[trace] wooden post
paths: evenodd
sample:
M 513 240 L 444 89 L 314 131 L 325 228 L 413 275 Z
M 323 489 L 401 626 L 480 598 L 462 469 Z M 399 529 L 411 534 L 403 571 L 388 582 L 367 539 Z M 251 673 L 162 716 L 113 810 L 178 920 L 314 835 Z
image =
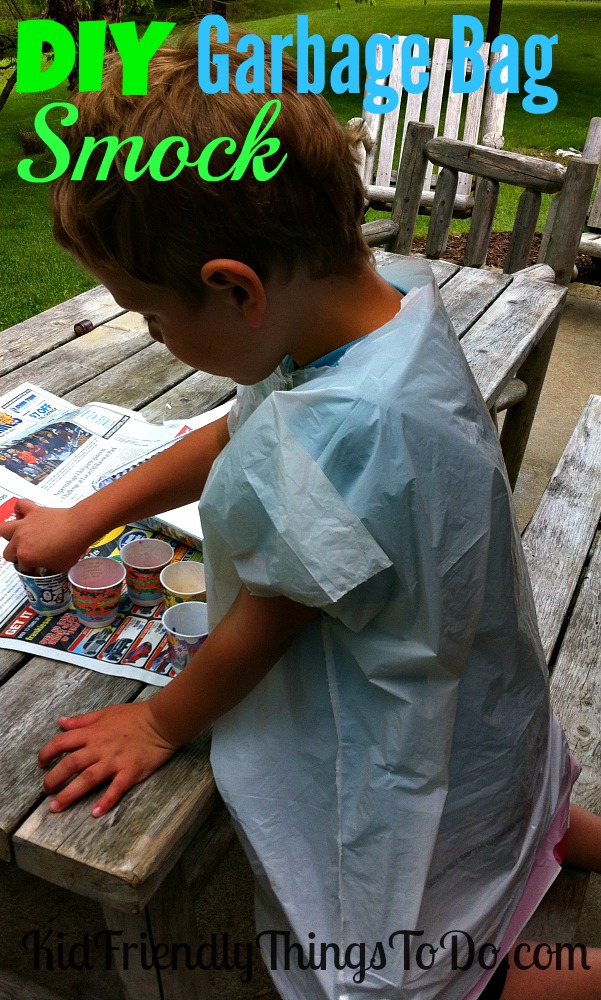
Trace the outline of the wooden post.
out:
M 417 122 L 411 122 L 408 127 L 406 140 L 404 145 L 391 212 L 391 220 L 399 226 L 398 234 L 391 247 L 393 252 L 401 254 L 410 254 L 422 194 L 425 175 L 428 161 L 424 149 L 425 145 L 434 136 L 434 126 Z
M 450 227 L 452 220 L 458 181 L 458 172 L 449 168 L 443 168 L 438 175 L 426 242 L 426 257 L 437 259 L 445 252 L 447 244 Z
M 600 164 L 601 160 L 601 117 L 593 117 L 590 123 L 582 155 L 583 159 L 593 160 Z
M 465 266 L 482 267 L 485 263 L 491 236 L 495 213 L 499 195 L 499 182 L 482 176 L 478 181 L 471 225 L 468 237 L 464 262 Z
M 528 386 L 528 393 L 521 402 L 507 410 L 500 439 L 508 476 L 511 488 L 515 486 L 530 433 L 560 320 L 559 315 L 553 322 L 517 372 L 515 376 Z
M 594 161 L 574 158 L 569 161 L 560 195 L 554 200 L 555 210 L 551 222 L 547 221 L 538 261 L 552 266 L 556 276 L 556 283 L 565 286 L 569 285 L 584 226 L 598 167 Z
M 511 236 L 508 253 L 505 259 L 504 272 L 510 274 L 525 268 L 528 264 L 530 252 L 539 216 L 542 196 L 540 192 L 526 189 L 521 195 Z
M 209 1000 L 211 994 L 208 970 L 186 968 L 184 952 L 188 947 L 191 958 L 190 965 L 195 964 L 197 952 L 200 942 L 194 912 L 192 895 L 183 875 L 181 859 L 172 870 L 144 910 L 139 913 L 126 913 L 103 904 L 103 909 L 110 937 L 107 948 L 114 946 L 115 952 L 107 951 L 122 982 L 123 988 L 128 1000 Z M 156 966 L 152 965 L 153 946 L 156 954 Z M 182 947 L 174 951 L 176 944 Z

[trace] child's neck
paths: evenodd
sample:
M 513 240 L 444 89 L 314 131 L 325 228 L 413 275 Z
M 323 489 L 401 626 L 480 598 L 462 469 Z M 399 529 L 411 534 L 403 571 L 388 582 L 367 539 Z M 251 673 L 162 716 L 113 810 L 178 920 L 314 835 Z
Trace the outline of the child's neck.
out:
M 394 317 L 399 310 L 402 294 L 382 278 L 366 264 L 358 274 L 351 276 L 332 276 L 322 279 L 311 279 L 302 283 L 301 293 L 290 354 L 297 365 L 303 366 L 376 330 Z

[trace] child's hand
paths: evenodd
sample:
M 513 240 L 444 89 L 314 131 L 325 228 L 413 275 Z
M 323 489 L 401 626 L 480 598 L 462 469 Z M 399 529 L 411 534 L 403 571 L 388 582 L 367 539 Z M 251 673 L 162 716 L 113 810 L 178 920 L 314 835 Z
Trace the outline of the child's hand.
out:
M 64 732 L 54 737 L 38 754 L 39 766 L 46 767 L 61 754 L 67 753 L 44 778 L 43 786 L 46 793 L 53 793 L 72 777 L 74 779 L 51 801 L 50 810 L 59 812 L 86 794 L 96 786 L 112 779 L 111 784 L 91 810 L 94 817 L 101 816 L 114 806 L 129 788 L 147 778 L 172 756 L 178 748 L 165 740 L 156 730 L 147 702 L 110 706 L 95 712 L 70 718 L 60 717 L 58 722 Z
M 19 499 L 15 505 L 15 519 L 0 524 L 0 537 L 9 540 L 2 556 L 8 561 L 14 563 L 21 573 L 37 573 L 42 568 L 51 573 L 67 571 L 79 560 L 90 543 L 88 539 L 89 527 L 83 518 L 78 515 L 76 507 L 66 509 L 41 507 L 29 500 Z

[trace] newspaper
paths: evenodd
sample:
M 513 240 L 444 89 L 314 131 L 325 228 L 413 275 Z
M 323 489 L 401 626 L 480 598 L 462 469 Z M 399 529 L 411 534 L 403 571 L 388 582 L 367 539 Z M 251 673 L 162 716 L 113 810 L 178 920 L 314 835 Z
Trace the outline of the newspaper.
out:
M 172 445 L 177 439 L 229 411 L 231 401 L 189 421 L 172 421 L 161 426 L 149 424 L 139 414 L 110 404 L 92 403 L 80 408 L 27 382 L 0 397 L 0 521 L 13 517 L 17 498 L 26 498 L 46 506 L 69 507 L 154 454 Z M 91 629 L 82 625 L 72 609 L 52 617 L 33 612 L 14 566 L 1 557 L 7 543 L 0 539 L 0 646 L 80 665 L 102 673 L 136 679 L 159 686 L 166 685 L 172 675 L 166 638 L 161 622 L 162 606 L 147 609 L 132 605 L 124 589 L 117 620 L 105 629 Z M 167 536 L 174 550 L 174 560 L 188 559 L 202 561 L 202 532 L 196 504 L 190 504 L 152 519 L 153 527 L 146 523 L 119 527 L 97 542 L 87 553 L 120 558 L 120 548 L 133 538 Z
M 22 491 L 23 483 L 43 487 L 48 506 L 72 505 L 167 447 L 187 433 L 216 419 L 229 410 L 232 401 L 188 421 L 169 421 L 160 426 L 149 423 L 139 414 L 112 404 L 90 403 L 80 408 L 30 383 L 24 383 L 0 397 L 0 489 Z M 202 547 L 202 532 L 196 504 L 189 504 L 149 519 L 148 524 L 187 544 Z
M 109 675 L 132 678 L 158 686 L 164 686 L 174 674 L 170 665 L 166 635 L 161 622 L 163 606 L 144 608 L 132 605 L 125 589 L 121 599 L 118 616 L 110 626 L 94 629 L 81 625 L 73 609 L 54 616 L 39 615 L 32 609 L 14 566 L 0 556 L 0 648 L 8 648 L 81 666 Z M 87 554 L 120 558 L 120 549 L 126 543 L 139 537 L 161 537 L 158 533 L 138 525 L 128 525 L 115 530 L 92 547 Z M 12 516 L 18 493 L 0 490 L 0 515 L 3 521 Z M 174 551 L 173 560 L 202 560 L 201 552 L 170 539 Z M 40 500 L 36 490 L 21 491 L 28 499 Z M 0 539 L 0 553 L 7 543 Z

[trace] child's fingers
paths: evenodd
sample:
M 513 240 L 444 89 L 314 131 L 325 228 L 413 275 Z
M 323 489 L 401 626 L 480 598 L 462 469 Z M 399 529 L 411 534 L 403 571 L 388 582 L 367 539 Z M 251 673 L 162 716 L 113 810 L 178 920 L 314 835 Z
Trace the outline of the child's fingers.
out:
M 68 754 L 63 759 L 58 762 L 52 770 L 45 775 L 43 782 L 43 787 L 45 792 L 51 794 L 61 787 L 66 782 L 75 775 L 83 772 L 92 765 L 97 762 L 97 755 L 92 752 L 88 747 Z
M 101 709 L 96 711 L 72 717 L 59 717 L 57 721 L 60 728 L 67 731 L 76 729 L 81 727 L 84 728 L 97 722 L 103 714 L 107 713 L 107 709 Z
M 87 794 L 94 788 L 103 783 L 111 777 L 112 773 L 108 766 L 100 761 L 88 767 L 78 775 L 51 800 L 49 807 L 52 812 L 60 812 Z
M 127 777 L 125 772 L 121 771 L 115 777 L 105 792 L 97 802 L 92 809 L 91 815 L 97 818 L 103 815 L 111 809 L 133 785 L 137 783 L 137 779 Z
M 14 514 L 17 519 L 21 519 L 33 509 L 39 508 L 39 505 L 29 500 L 21 498 L 16 501 L 14 508 Z
M 87 743 L 87 734 L 84 732 L 76 732 L 67 732 L 58 734 L 45 745 L 38 753 L 38 763 L 40 767 L 46 767 L 56 758 L 67 752 L 80 749 Z

